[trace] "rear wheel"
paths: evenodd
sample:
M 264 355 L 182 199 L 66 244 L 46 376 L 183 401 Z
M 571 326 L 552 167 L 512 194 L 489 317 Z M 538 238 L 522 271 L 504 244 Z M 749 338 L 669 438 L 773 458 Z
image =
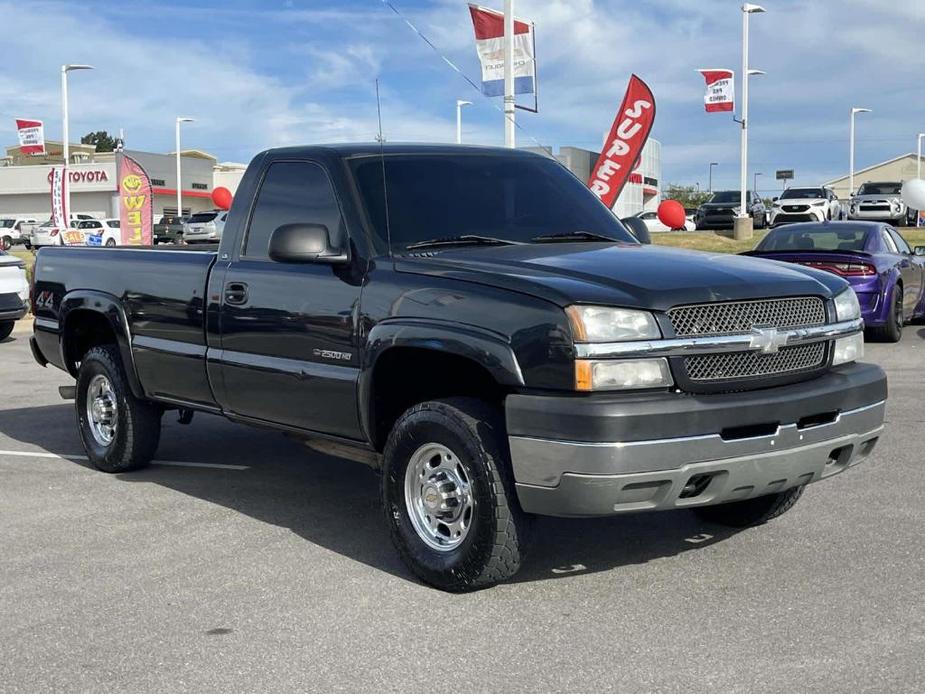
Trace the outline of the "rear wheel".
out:
M 105 246 L 110 247 L 115 247 L 117 242 L 113 239 L 111 238 L 106 240 L 105 245 Z
M 702 507 L 694 509 L 696 514 L 704 520 L 715 523 L 732 527 L 746 527 L 763 524 L 781 515 L 793 507 L 804 491 L 805 486 L 799 486 L 786 491 L 737 502 Z
M 892 343 L 899 342 L 902 336 L 904 321 L 905 323 L 903 304 L 903 291 L 901 285 L 895 285 L 893 292 L 893 308 L 885 326 L 870 329 L 871 336 L 881 341 Z
M 12 247 L 13 243 L 12 237 L 7 235 L 3 235 L 0 239 L 0 249 L 7 251 Z
M 0 323 L 0 341 L 5 340 L 11 334 L 13 329 L 15 325 L 15 321 L 5 321 Z
M 453 398 L 422 403 L 412 408 L 399 418 L 390 434 L 385 450 L 382 488 L 384 508 L 392 540 L 400 556 L 409 569 L 424 582 L 444 590 L 459 592 L 488 587 L 513 576 L 519 568 L 524 554 L 530 519 L 519 508 L 504 446 L 505 434 L 501 415 L 487 403 L 468 398 Z
M 149 464 L 158 446 L 161 426 L 161 409 L 152 403 L 136 398 L 130 390 L 117 348 L 113 344 L 93 347 L 84 356 L 81 362 L 77 382 L 76 407 L 77 422 L 83 445 L 92 464 L 102 471 L 113 473 L 136 470 Z

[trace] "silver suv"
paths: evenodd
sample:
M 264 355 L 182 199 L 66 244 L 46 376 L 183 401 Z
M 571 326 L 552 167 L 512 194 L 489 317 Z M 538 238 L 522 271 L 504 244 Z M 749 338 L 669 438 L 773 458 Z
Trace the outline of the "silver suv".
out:
M 194 214 L 184 223 L 183 240 L 187 243 L 217 243 L 221 238 L 227 215 L 227 210 L 213 210 Z
M 865 182 L 850 199 L 849 208 L 849 218 L 855 220 L 865 220 L 889 222 L 894 226 L 903 226 L 907 225 L 908 210 L 901 198 L 902 182 Z

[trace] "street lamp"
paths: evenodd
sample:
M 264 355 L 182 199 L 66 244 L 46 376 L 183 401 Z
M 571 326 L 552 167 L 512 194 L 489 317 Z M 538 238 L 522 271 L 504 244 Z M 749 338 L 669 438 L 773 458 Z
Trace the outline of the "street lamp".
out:
M 756 195 L 758 194 L 757 177 L 763 175 L 763 173 L 761 172 L 755 172 L 753 176 L 754 183 L 753 186 L 753 191 Z
M 749 69 L 749 18 L 751 14 L 764 13 L 765 9 L 761 6 L 749 3 L 744 3 L 741 8 L 743 19 L 743 36 L 742 43 L 743 57 L 742 82 L 741 150 L 740 193 L 740 211 L 737 219 L 743 220 L 750 219 L 746 202 L 747 174 L 747 154 L 748 140 L 747 136 L 748 118 L 748 88 L 751 75 L 764 74 L 760 71 Z
M 63 123 L 62 127 L 63 147 L 63 154 L 65 173 L 63 178 L 67 179 L 67 169 L 69 162 L 69 127 L 68 104 L 67 72 L 77 70 L 89 70 L 94 69 L 93 66 L 81 64 L 65 64 L 61 66 L 61 80 Z M 64 182 L 64 198 L 65 214 L 68 218 L 64 220 L 65 227 L 69 226 L 70 204 L 70 190 L 69 183 L 66 179 Z
M 177 205 L 177 218 L 182 217 L 182 194 L 181 171 L 180 136 L 180 124 L 184 122 L 194 122 L 194 119 L 187 117 L 176 117 L 175 141 L 176 149 L 176 183 Z
M 921 170 L 922 148 L 922 141 L 925 137 L 925 133 L 921 133 L 917 135 L 917 178 L 921 179 Z
M 709 167 L 709 177 L 708 190 L 712 195 L 712 172 L 714 166 L 718 166 L 718 162 L 710 162 Z
M 456 100 L 456 144 L 462 144 L 462 107 L 469 105 L 473 105 L 471 101 L 461 100 Z
M 872 109 L 853 107 L 850 114 L 850 136 L 849 179 L 849 195 L 854 195 L 854 172 L 855 150 L 855 116 L 859 113 L 869 113 Z

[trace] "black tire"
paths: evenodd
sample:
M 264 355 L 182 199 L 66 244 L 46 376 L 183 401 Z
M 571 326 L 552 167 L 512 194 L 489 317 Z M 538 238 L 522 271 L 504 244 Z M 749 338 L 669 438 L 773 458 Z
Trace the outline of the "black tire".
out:
M 8 236 L 9 235 L 5 235 L 0 238 L 0 250 L 7 251 L 12 247 L 13 243 L 12 237 Z
M 10 336 L 15 325 L 15 321 L 4 321 L 0 323 L 0 341 L 4 340 Z
M 447 591 L 464 592 L 488 587 L 512 577 L 519 569 L 525 553 L 531 520 L 520 508 L 515 492 L 507 454 L 503 419 L 496 409 L 478 399 L 452 398 L 421 403 L 405 412 L 394 425 L 385 447 L 382 481 L 383 506 L 392 541 L 406 566 L 425 583 Z M 416 531 L 406 503 L 406 472 L 416 452 L 432 443 L 451 450 L 467 476 L 474 503 L 467 533 L 457 547 L 440 550 L 430 547 Z
M 159 443 L 162 410 L 152 403 L 136 398 L 129 388 L 117 347 L 110 345 L 103 345 L 92 348 L 84 355 L 80 365 L 77 383 L 76 406 L 77 423 L 83 445 L 91 463 L 101 471 L 112 473 L 126 472 L 139 469 L 149 464 L 155 453 Z M 89 387 L 96 376 L 103 376 L 111 386 L 115 408 L 115 425 L 111 442 L 104 444 L 95 437 L 91 427 L 87 404 Z
M 703 520 L 714 523 L 731 527 L 742 528 L 763 524 L 783 514 L 792 508 L 805 490 L 805 485 L 792 488 L 787 491 L 746 500 L 712 506 L 706 506 L 694 509 L 695 513 Z
M 900 341 L 902 336 L 904 321 L 903 297 L 902 286 L 895 285 L 892 293 L 893 299 L 893 309 L 886 325 L 880 327 L 872 328 L 870 331 L 870 336 L 879 341 L 891 343 L 896 343 Z

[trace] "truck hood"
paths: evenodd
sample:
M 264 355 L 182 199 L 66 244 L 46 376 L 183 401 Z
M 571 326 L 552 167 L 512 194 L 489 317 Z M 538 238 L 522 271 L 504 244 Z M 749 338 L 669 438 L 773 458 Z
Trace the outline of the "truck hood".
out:
M 808 198 L 780 198 L 774 203 L 779 206 L 788 205 L 811 205 L 814 203 L 827 202 L 826 198 L 812 197 Z
M 645 245 L 597 243 L 551 243 L 496 247 L 479 247 L 441 251 L 428 256 L 396 258 L 396 271 L 436 276 L 478 283 L 528 294 L 565 306 L 574 303 L 594 303 L 661 310 L 682 304 L 805 295 L 831 297 L 849 285 L 830 273 L 787 263 L 727 254 L 716 254 Z

